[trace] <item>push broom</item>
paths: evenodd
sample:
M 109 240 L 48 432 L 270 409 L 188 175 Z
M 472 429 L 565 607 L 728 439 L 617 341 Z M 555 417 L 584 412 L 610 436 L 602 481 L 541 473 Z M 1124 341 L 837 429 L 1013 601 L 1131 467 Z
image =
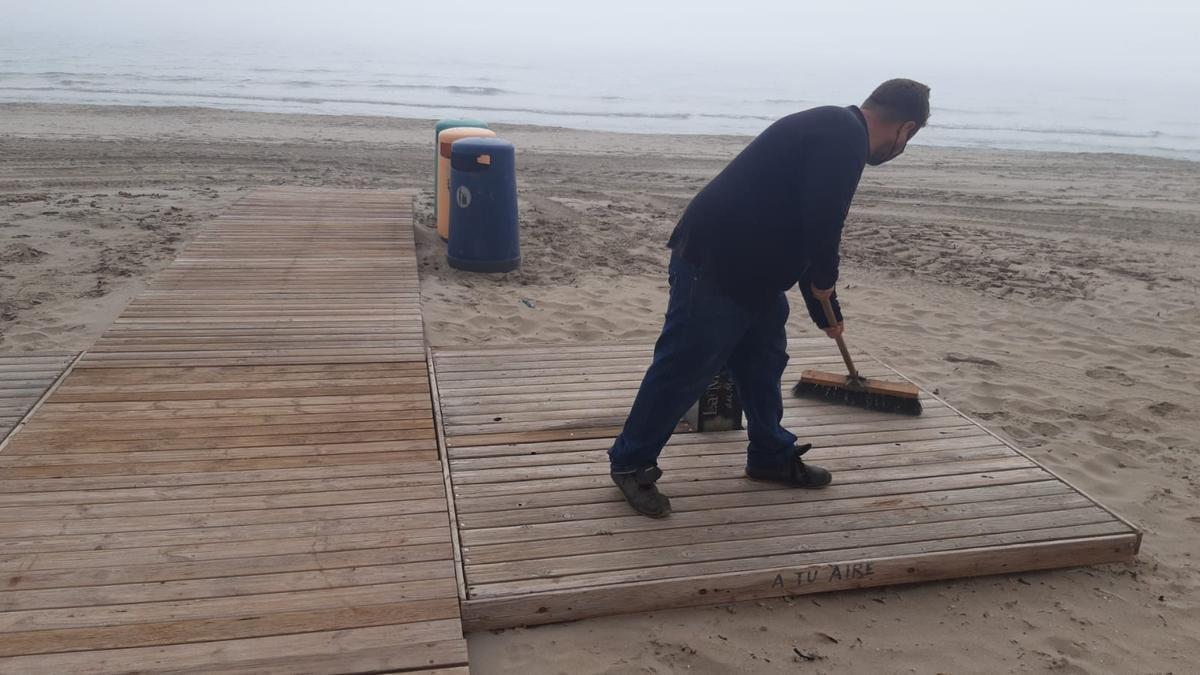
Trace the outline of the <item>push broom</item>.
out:
M 801 379 L 792 390 L 795 397 L 805 397 L 847 404 L 884 412 L 894 412 L 911 415 L 920 415 L 922 410 L 919 398 L 919 389 L 914 385 L 867 378 L 859 374 L 842 337 L 838 336 L 836 341 L 848 371 L 848 376 L 814 370 L 804 370 Z M 837 326 L 837 320 L 829 300 L 824 298 L 820 301 L 830 326 Z

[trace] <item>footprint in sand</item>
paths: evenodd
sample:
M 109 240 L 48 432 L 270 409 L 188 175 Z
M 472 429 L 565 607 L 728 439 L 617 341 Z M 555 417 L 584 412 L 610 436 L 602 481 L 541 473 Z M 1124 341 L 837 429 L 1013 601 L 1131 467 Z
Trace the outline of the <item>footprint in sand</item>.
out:
M 1154 346 L 1147 349 L 1148 353 L 1159 354 L 1179 358 L 1190 358 L 1194 355 L 1172 347 Z
M 1149 405 L 1147 408 L 1151 413 L 1159 417 L 1177 417 L 1187 412 L 1187 408 L 1173 403 L 1164 401 Z
M 1051 438 L 1061 435 L 1063 431 L 1059 426 L 1049 422 L 1034 422 L 1030 427 L 1034 433 L 1044 437 Z
M 968 363 L 986 367 L 990 367 L 999 368 L 1000 364 L 992 360 L 980 357 L 951 352 L 944 355 L 944 360 L 953 363 Z
M 26 264 L 35 262 L 47 255 L 46 252 L 32 247 L 23 243 L 12 243 L 0 253 L 0 262 Z
M 1103 381 L 1112 382 L 1124 386 L 1130 386 L 1135 385 L 1136 381 L 1118 368 L 1111 366 L 1102 366 L 1104 367 L 1089 369 L 1085 374 L 1090 378 Z

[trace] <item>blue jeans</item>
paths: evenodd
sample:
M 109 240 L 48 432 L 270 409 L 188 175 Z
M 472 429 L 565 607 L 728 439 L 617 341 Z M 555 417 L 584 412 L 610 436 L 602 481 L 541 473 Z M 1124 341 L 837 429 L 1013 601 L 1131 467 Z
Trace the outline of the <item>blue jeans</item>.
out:
M 705 279 L 703 273 L 674 253 L 669 266 L 670 294 L 663 330 L 656 343 L 654 354 L 622 431 L 609 451 L 612 472 L 629 472 L 656 465 L 659 454 L 688 408 L 697 401 L 723 366 L 727 366 L 734 381 L 748 422 L 748 465 L 773 467 L 789 460 L 796 437 L 781 426 L 782 411 L 781 377 L 788 361 L 785 325 L 790 311 L 786 295 L 782 292 L 755 307 L 739 302 Z

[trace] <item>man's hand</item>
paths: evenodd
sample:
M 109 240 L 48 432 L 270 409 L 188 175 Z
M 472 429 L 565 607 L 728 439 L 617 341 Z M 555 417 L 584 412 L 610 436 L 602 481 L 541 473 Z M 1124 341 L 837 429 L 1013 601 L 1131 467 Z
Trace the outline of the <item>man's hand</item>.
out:
M 811 289 L 812 296 L 819 302 L 830 300 L 835 293 L 835 287 L 831 287 L 827 289 L 821 289 L 812 284 Z M 832 339 L 836 339 L 842 335 L 844 330 L 844 323 L 838 323 L 823 329 L 828 337 Z

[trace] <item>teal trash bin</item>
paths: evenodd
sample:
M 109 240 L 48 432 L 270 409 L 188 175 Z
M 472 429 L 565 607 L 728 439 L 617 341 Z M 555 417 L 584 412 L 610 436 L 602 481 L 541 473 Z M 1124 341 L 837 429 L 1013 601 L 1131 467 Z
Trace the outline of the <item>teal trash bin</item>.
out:
M 488 128 L 488 124 L 483 121 L 471 119 L 457 119 L 450 118 L 437 121 L 435 125 L 434 152 L 435 163 L 433 168 L 434 186 L 434 195 L 433 212 L 435 216 L 438 212 L 438 184 L 440 155 L 438 147 L 438 139 L 441 132 L 446 129 L 457 127 Z
M 451 147 L 450 214 L 450 233 L 447 250 L 447 261 L 453 268 L 479 272 L 507 272 L 519 267 L 521 259 L 519 240 L 518 209 L 515 168 L 515 150 L 511 143 L 497 138 L 473 137 L 455 141 Z

